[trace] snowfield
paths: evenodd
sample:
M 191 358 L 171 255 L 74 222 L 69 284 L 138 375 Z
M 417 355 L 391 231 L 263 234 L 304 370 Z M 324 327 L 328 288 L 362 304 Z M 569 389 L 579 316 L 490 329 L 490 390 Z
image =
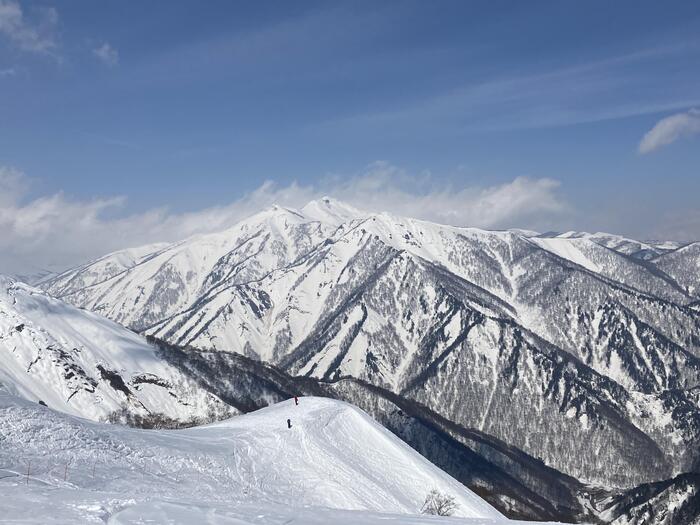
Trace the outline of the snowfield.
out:
M 94 422 L 63 414 L 16 397 L 2 387 L 0 401 L 0 522 L 23 523 L 281 523 L 415 523 L 456 522 L 475 524 L 512 523 L 457 481 L 445 474 L 356 407 L 342 402 L 323 398 L 301 398 L 297 407 L 292 399 L 250 414 L 210 425 L 183 430 L 143 430 Z M 417 515 L 426 495 L 432 488 L 453 496 L 458 505 L 454 518 L 440 518 Z

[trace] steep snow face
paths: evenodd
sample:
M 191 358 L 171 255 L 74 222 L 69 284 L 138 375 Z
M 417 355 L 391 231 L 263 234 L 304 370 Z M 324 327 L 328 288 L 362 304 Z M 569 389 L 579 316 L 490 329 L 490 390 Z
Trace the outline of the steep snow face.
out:
M 174 420 L 185 421 L 228 412 L 229 408 L 216 397 L 200 389 L 174 368 L 164 363 L 142 337 L 96 314 L 79 309 L 48 296 L 39 290 L 0 275 L 0 382 L 26 399 L 43 402 L 51 407 L 68 413 L 93 419 L 103 419 L 124 409 L 130 413 L 145 416 L 161 415 Z
M 508 523 L 502 515 L 458 482 L 445 474 L 360 410 L 345 403 L 322 398 L 300 398 L 298 406 L 291 400 L 216 424 L 179 431 L 147 431 L 89 422 L 51 411 L 0 393 L 0 425 L 3 429 L 3 446 L 0 450 L 0 487 L 4 496 L 0 504 L 4 520 L 38 522 L 65 521 L 133 523 L 149 515 L 161 523 L 165 516 L 195 519 L 212 516 L 228 523 L 282 523 L 294 518 L 302 522 L 318 513 L 331 519 L 336 515 L 328 509 L 342 510 L 340 523 L 375 523 L 381 520 L 372 513 L 393 513 L 393 520 L 419 523 L 418 513 L 429 490 L 435 489 L 456 499 L 455 516 L 474 519 L 474 524 Z M 23 477 L 29 461 L 29 476 Z
M 600 272 L 601 268 L 594 259 L 588 256 L 587 249 L 591 243 L 585 240 L 582 243 L 580 239 L 560 238 L 533 238 L 532 241 L 538 245 L 565 259 L 567 259 L 577 264 L 594 272 Z
M 44 283 L 44 289 L 55 296 L 102 314 L 126 326 L 141 329 L 194 305 L 208 293 L 222 287 L 258 280 L 274 269 L 285 266 L 308 251 L 332 232 L 334 227 L 290 209 L 276 206 L 253 216 L 224 232 L 199 236 L 163 247 L 159 246 L 155 251 L 124 264 L 124 252 L 118 252 Z

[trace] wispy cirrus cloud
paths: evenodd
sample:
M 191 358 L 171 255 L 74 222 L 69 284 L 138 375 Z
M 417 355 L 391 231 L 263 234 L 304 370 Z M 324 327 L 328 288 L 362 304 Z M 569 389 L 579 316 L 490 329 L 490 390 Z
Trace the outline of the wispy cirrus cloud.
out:
M 404 128 L 419 123 L 424 127 L 436 123 L 441 129 L 446 126 L 474 130 L 505 130 L 556 127 L 612 120 L 679 109 L 700 103 L 700 98 L 692 83 L 652 77 L 648 72 L 655 69 L 654 65 L 660 63 L 674 63 L 687 55 L 700 56 L 700 47 L 683 43 L 649 48 L 572 65 L 563 64 L 511 74 L 507 72 L 499 76 L 489 76 L 454 87 L 441 93 L 433 93 L 404 105 L 347 116 L 326 122 L 324 126 Z M 621 98 L 622 93 L 630 95 Z
M 32 16 L 27 16 L 19 3 L 13 0 L 0 0 L 0 33 L 4 36 L 14 45 L 23 51 L 39 53 L 52 53 L 57 46 L 56 32 L 59 18 L 57 10 L 50 7 L 43 7 L 33 10 Z
M 26 273 L 38 268 L 61 269 L 118 249 L 162 241 L 174 241 L 196 234 L 222 230 L 274 203 L 299 208 L 311 200 L 330 195 L 361 209 L 407 215 L 453 225 L 490 228 L 550 226 L 569 211 L 567 203 L 559 193 L 559 183 L 553 180 L 520 177 L 503 184 L 492 186 L 453 186 L 437 183 L 428 175 L 412 175 L 385 162 L 378 162 L 351 176 L 330 175 L 319 183 L 307 185 L 292 183 L 284 187 L 267 180 L 256 189 L 228 203 L 191 212 L 180 213 L 161 207 L 130 214 L 120 213 L 127 201 L 122 197 L 77 200 L 61 193 L 25 200 L 28 179 L 17 169 L 0 168 L 0 266 L 0 273 Z
M 682 138 L 700 134 L 700 110 L 694 108 L 685 112 L 677 113 L 659 120 L 643 137 L 638 147 L 639 153 L 644 154 L 650 153 L 670 144 Z

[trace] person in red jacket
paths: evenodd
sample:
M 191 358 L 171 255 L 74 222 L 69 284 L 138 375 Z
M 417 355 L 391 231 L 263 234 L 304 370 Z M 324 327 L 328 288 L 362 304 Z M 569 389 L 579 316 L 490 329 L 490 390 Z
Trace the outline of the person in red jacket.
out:
M 296 405 L 300 404 L 298 402 L 298 397 L 296 396 L 294 396 L 295 405 Z

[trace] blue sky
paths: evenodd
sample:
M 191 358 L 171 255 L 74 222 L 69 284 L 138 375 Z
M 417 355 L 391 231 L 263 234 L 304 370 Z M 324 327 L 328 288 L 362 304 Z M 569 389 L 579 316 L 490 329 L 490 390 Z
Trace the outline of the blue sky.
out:
M 456 221 L 487 227 L 607 230 L 638 237 L 700 238 L 698 161 L 700 153 L 700 51 L 700 2 L 425 2 L 118 2 L 0 0 L 0 168 L 5 170 L 6 215 L 35 212 L 36 204 L 52 197 L 75 206 L 110 201 L 96 213 L 103 222 L 158 211 L 165 219 L 242 202 L 269 180 L 278 199 L 290 188 L 304 188 L 294 197 L 336 192 L 353 201 L 347 180 L 363 181 L 381 168 L 382 191 L 402 190 L 411 197 L 466 190 L 485 195 L 517 180 L 554 181 L 546 196 L 559 202 L 536 213 L 513 213 L 492 221 L 468 214 Z M 640 141 L 661 121 L 649 145 L 640 153 Z M 406 211 L 406 202 L 386 204 Z M 25 231 L 6 243 L 20 242 Z

